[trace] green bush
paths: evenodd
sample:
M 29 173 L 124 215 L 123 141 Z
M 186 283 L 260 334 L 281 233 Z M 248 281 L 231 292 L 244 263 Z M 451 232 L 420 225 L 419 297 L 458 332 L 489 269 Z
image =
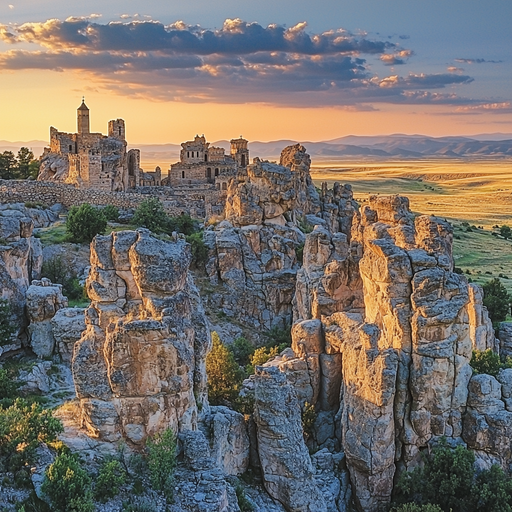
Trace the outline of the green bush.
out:
M 494 278 L 483 285 L 484 296 L 483 303 L 487 308 L 491 319 L 493 323 L 505 321 L 510 306 L 511 298 L 505 287 L 498 278 Z
M 470 365 L 476 374 L 488 374 L 496 377 L 501 369 L 512 368 L 512 360 L 509 356 L 503 361 L 501 360 L 499 355 L 495 353 L 491 348 L 484 351 L 473 351 Z
M 132 222 L 136 227 L 144 227 L 155 233 L 164 233 L 168 232 L 169 224 L 169 218 L 164 209 L 162 202 L 158 198 L 152 197 L 142 201 L 136 210 Z
M 442 509 L 438 505 L 428 504 L 423 505 L 419 505 L 415 503 L 407 503 L 392 509 L 392 512 L 442 512 Z
M 157 510 L 156 504 L 151 500 L 147 498 L 143 498 L 130 497 L 128 501 L 123 503 L 123 512 L 156 512 Z
M 488 511 L 499 512 L 512 512 L 512 480 L 506 476 L 502 469 L 498 465 L 493 465 L 489 470 L 483 471 L 477 475 L 471 496 L 473 505 L 473 510 L 477 512 L 484 512 Z
M 11 316 L 11 309 L 10 305 L 8 301 L 4 299 L 0 299 L 0 346 L 4 346 L 10 344 L 12 341 L 12 336 L 15 331 L 15 327 L 12 321 Z
M 60 454 L 55 460 L 46 470 L 45 477 L 42 487 L 42 491 L 51 501 L 53 510 L 60 512 L 91 512 L 95 509 L 92 499 L 91 480 L 88 474 L 81 466 L 76 456 L 72 454 Z
M 208 354 L 206 360 L 206 369 L 208 377 L 208 388 L 209 400 L 212 405 L 221 405 L 227 403 L 231 405 L 236 399 L 244 377 L 244 373 L 235 360 L 233 354 L 221 341 L 217 333 L 212 332 L 212 349 Z
M 78 278 L 72 275 L 69 269 L 63 260 L 61 256 L 57 255 L 46 260 L 43 263 L 41 271 L 41 276 L 50 279 L 53 283 L 57 283 L 63 285 L 63 294 L 70 300 L 79 300 L 84 298 L 84 287 L 80 285 Z
M 119 218 L 119 211 L 117 207 L 113 205 L 109 204 L 102 209 L 102 212 L 107 220 L 110 221 L 116 222 Z
M 4 460 L 8 468 L 13 471 L 18 469 L 32 461 L 38 444 L 42 442 L 48 443 L 54 441 L 58 433 L 64 431 L 61 422 L 52 416 L 51 411 L 42 409 L 40 405 L 34 403 L 30 405 L 19 397 L 9 408 L 0 408 L 0 455 Z
M 203 232 L 199 232 L 186 236 L 186 240 L 191 246 L 192 261 L 191 264 L 194 267 L 198 269 L 204 267 L 208 259 L 208 248 L 205 244 L 203 240 Z
M 250 363 L 251 356 L 255 353 L 255 347 L 244 337 L 242 336 L 235 339 L 233 343 L 229 347 L 229 349 L 233 354 L 235 360 L 240 366 L 244 367 Z
M 107 221 L 102 211 L 93 207 L 89 203 L 85 203 L 78 207 L 74 205 L 70 210 L 66 222 L 66 230 L 70 237 L 71 241 L 78 243 L 90 243 L 97 234 L 103 234 L 107 226 Z
M 301 419 L 303 431 L 304 436 L 306 439 L 312 436 L 314 431 L 314 426 L 317 416 L 315 406 L 305 401 L 304 408 L 301 413 Z
M 126 472 L 118 460 L 105 460 L 101 466 L 95 484 L 95 497 L 100 501 L 104 502 L 111 498 L 115 497 L 119 493 L 120 487 L 126 482 Z
M 176 217 L 169 217 L 168 222 L 167 232 L 171 233 L 174 231 L 188 235 L 192 235 L 197 229 L 196 222 L 187 214 L 183 214 Z
M 263 333 L 263 335 L 267 340 L 265 347 L 270 348 L 277 346 L 280 352 L 286 348 L 291 346 L 291 327 L 285 328 L 281 328 L 277 326 L 273 326 L 270 330 Z
M 438 446 L 434 447 L 430 456 L 425 457 L 424 467 L 419 467 L 411 472 L 406 472 L 401 475 L 397 485 L 398 499 L 404 502 L 414 502 L 418 504 L 437 504 L 444 512 L 470 512 L 471 508 L 471 494 L 473 486 L 475 458 L 473 452 L 459 445 L 454 449 L 450 449 L 444 437 Z
M 269 360 L 279 354 L 279 347 L 275 346 L 275 347 L 268 348 L 264 346 L 256 349 L 250 359 L 250 364 L 246 368 L 246 372 L 249 374 L 253 374 L 256 367 L 265 364 Z
M 13 400 L 17 395 L 17 391 L 20 386 L 20 384 L 11 376 L 7 370 L 0 368 L 0 407 L 4 407 L 6 408 L 12 406 Z
M 147 461 L 151 483 L 154 489 L 163 492 L 168 501 L 172 499 L 173 493 L 173 481 L 174 471 L 177 463 L 176 454 L 177 443 L 176 436 L 172 430 L 168 427 L 164 432 L 156 434 L 152 437 L 148 439 L 146 446 L 147 452 Z

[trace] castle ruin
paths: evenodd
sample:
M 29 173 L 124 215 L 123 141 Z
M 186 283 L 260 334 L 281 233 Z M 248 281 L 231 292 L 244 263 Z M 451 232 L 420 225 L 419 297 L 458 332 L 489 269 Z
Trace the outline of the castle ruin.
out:
M 110 120 L 108 124 L 108 135 L 90 132 L 90 112 L 83 99 L 82 103 L 77 110 L 77 133 L 59 132 L 55 127 L 50 127 L 50 146 L 45 149 L 41 159 L 40 173 L 37 180 L 44 181 L 53 181 L 70 184 L 80 188 L 92 188 L 107 191 L 125 191 L 136 187 L 151 179 L 140 168 L 140 151 L 136 149 L 127 150 L 125 123 L 123 119 Z
M 223 148 L 212 146 L 206 141 L 205 137 L 196 135 L 193 141 L 188 141 L 181 144 L 180 161 L 170 166 L 167 183 L 171 186 L 188 185 L 199 185 L 214 184 L 217 189 L 226 191 L 229 180 L 235 175 L 238 168 L 245 168 L 249 162 L 248 141 L 241 137 L 230 141 L 231 145 L 230 155 L 226 155 Z

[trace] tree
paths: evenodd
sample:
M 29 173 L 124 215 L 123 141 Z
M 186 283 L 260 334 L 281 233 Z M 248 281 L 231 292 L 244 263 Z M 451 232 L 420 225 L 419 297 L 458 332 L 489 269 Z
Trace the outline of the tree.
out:
M 245 374 L 235 360 L 233 354 L 221 341 L 217 333 L 213 331 L 212 336 L 212 349 L 207 356 L 206 361 L 206 369 L 208 377 L 208 386 L 209 400 L 212 405 L 220 405 L 226 403 L 233 403 L 237 397 Z
M 491 319 L 494 324 L 505 320 L 509 309 L 511 298 L 502 282 L 498 278 L 494 278 L 483 285 L 484 296 L 483 303 L 487 308 Z
M 75 454 L 61 453 L 47 469 L 41 490 L 44 494 L 50 498 L 53 510 L 60 512 L 91 512 L 95 509 L 92 499 L 91 480 L 88 474 L 81 466 Z
M 475 482 L 471 496 L 473 504 L 473 509 L 477 512 L 485 512 L 489 511 L 496 512 L 512 512 L 512 480 L 506 476 L 501 467 L 494 465 L 488 470 L 483 471 L 476 476 Z
M 5 151 L 0 154 L 0 179 L 4 179 L 8 180 L 16 178 L 17 168 L 17 163 L 15 155 L 10 151 Z
M 90 243 L 95 236 L 104 232 L 107 226 L 107 220 L 101 211 L 92 207 L 89 203 L 83 203 L 80 207 L 74 206 L 69 211 L 66 223 L 66 229 L 70 236 L 73 242 L 82 243 Z
M 17 159 L 17 163 L 16 176 L 18 179 L 37 178 L 39 170 L 39 162 L 34 159 L 34 155 L 32 151 L 26 147 L 22 147 L 18 152 Z
M 509 226 L 505 225 L 502 225 L 500 228 L 500 234 L 503 238 L 507 239 L 512 238 L 512 230 Z
M 169 218 L 164 209 L 163 205 L 159 199 L 155 197 L 151 197 L 142 201 L 136 210 L 132 221 L 135 226 L 144 227 L 155 233 L 163 233 L 168 231 Z

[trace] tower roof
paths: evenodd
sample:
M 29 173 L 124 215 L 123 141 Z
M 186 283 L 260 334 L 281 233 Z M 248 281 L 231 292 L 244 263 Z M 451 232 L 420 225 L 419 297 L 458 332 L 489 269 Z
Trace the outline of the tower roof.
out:
M 77 110 L 87 110 L 87 111 L 89 110 L 85 103 L 84 97 L 82 100 L 82 104 L 80 106 Z

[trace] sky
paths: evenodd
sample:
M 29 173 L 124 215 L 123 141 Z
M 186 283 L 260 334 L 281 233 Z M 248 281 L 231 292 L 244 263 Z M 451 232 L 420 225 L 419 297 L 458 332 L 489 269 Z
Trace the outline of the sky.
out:
M 204 133 L 210 141 L 242 136 L 251 140 L 294 139 L 304 141 L 328 140 L 347 135 L 374 135 L 400 133 L 445 136 L 512 131 L 512 0 L 197 0 L 193 2 L 152 0 L 90 0 L 83 2 L 64 0 L 0 0 L 0 140 L 47 140 L 50 124 L 62 131 L 76 132 L 76 110 L 84 95 L 91 112 L 91 130 L 106 133 L 108 119 L 125 118 L 129 143 L 176 143 Z

